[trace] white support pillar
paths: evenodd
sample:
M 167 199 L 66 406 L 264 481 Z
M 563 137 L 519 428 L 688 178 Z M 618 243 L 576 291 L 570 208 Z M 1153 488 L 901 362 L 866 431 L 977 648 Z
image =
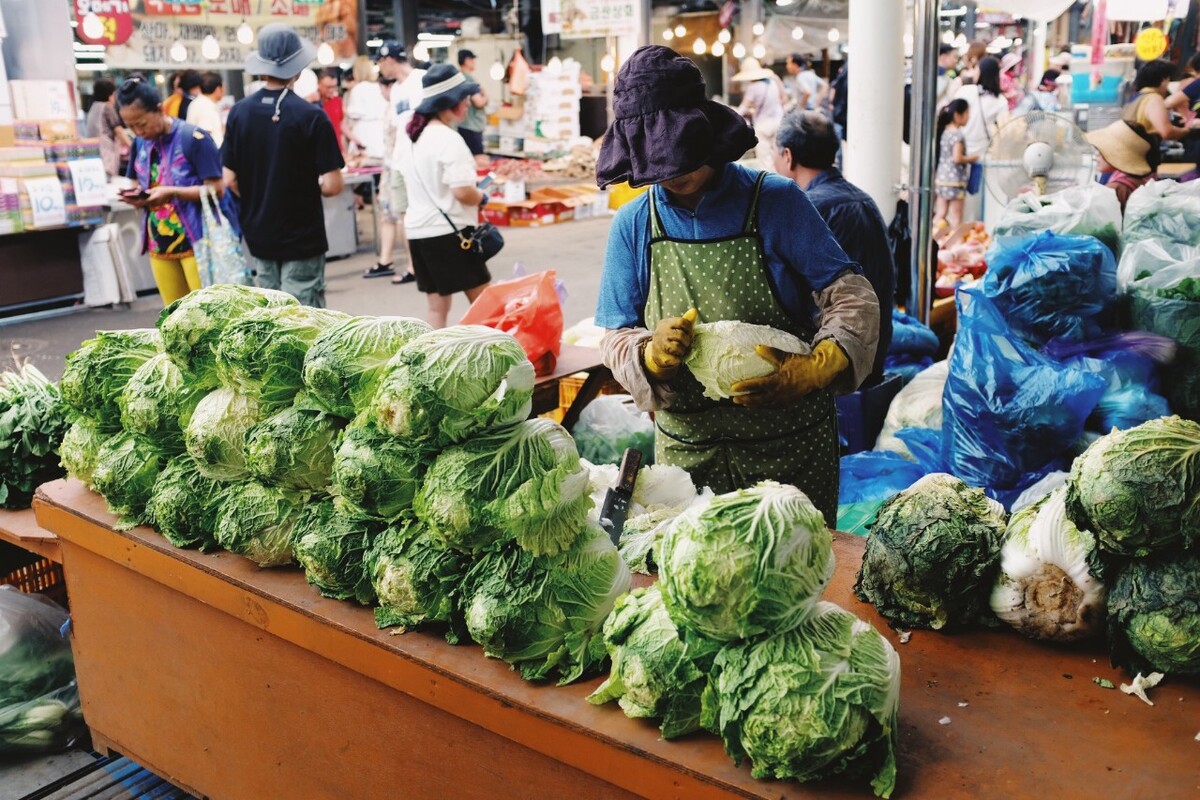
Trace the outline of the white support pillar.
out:
M 1035 21 L 1030 27 L 1030 33 L 1028 74 L 1029 76 L 1028 87 L 1031 91 L 1038 86 L 1044 73 L 1046 64 L 1046 48 L 1048 29 L 1048 23 L 1044 21 Z
M 896 208 L 895 184 L 900 180 L 904 81 L 904 62 L 905 0 L 849 0 L 849 55 L 847 127 L 849 133 L 844 160 L 846 178 L 875 199 L 885 220 L 890 220 Z

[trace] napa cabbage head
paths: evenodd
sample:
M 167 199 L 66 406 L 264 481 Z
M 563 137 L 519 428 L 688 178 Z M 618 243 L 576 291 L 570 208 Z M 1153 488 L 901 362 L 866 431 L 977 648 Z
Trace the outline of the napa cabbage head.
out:
M 582 532 L 591 504 L 588 477 L 569 434 L 561 426 L 547 419 L 535 418 L 446 449 L 434 460 L 414 501 L 415 514 L 429 526 L 431 535 L 445 546 L 469 552 L 483 551 L 510 540 L 536 555 L 553 555 L 569 548 Z
M 249 473 L 246 464 L 245 446 L 247 434 L 270 412 L 255 397 L 222 387 L 207 394 L 198 404 L 184 432 L 187 451 L 195 458 L 203 474 L 215 480 L 237 480 L 247 477 Z
M 101 447 L 111 435 L 102 431 L 100 426 L 89 417 L 80 416 L 68 428 L 59 447 L 59 452 L 62 466 L 70 476 L 81 481 L 90 488 L 93 488 L 93 476 Z
M 254 288 L 231 284 L 219 284 L 190 292 L 163 309 L 156 323 L 162 335 L 163 349 L 183 372 L 191 386 L 206 389 L 215 388 L 219 382 L 216 367 L 216 351 L 226 328 L 249 311 L 264 307 L 299 306 L 298 301 L 291 295 L 281 291 Z
M 261 567 L 285 566 L 293 562 L 292 535 L 295 525 L 308 498 L 306 494 L 266 486 L 251 479 L 231 486 L 218 514 L 215 535 L 218 544 L 226 550 L 250 559 Z
M 162 338 L 155 329 L 134 329 L 118 331 L 97 331 L 95 338 L 83 342 L 79 349 L 68 355 L 59 386 L 63 399 L 75 414 L 89 416 L 102 431 L 113 433 L 121 430 L 121 412 L 119 400 L 127 384 L 139 367 L 159 353 L 162 345 Z
M 717 641 L 728 641 L 792 629 L 808 614 L 832 576 L 834 568 L 831 533 L 807 496 L 796 487 L 765 480 L 754 487 L 713 497 L 709 503 L 694 506 L 680 516 L 664 533 L 659 552 L 660 583 L 666 608 L 678 624 Z
M 483 432 L 519 422 L 529 416 L 536 373 L 517 340 L 510 335 L 484 326 L 466 325 L 431 331 L 406 344 L 388 364 L 369 412 L 381 429 L 414 443 L 442 446 L 462 441 Z
M 1121 432 L 1116 430 L 1094 442 L 1084 453 L 1075 459 L 1067 485 L 1066 508 L 1074 523 L 1094 533 L 1102 550 L 1112 555 L 1141 557 L 1200 542 L 1200 423 L 1174 416 L 1152 420 Z
M 344 425 L 342 419 L 323 412 L 290 407 L 264 420 L 248 432 L 245 443 L 245 458 L 248 471 L 256 479 L 266 484 L 302 491 L 324 491 L 329 487 L 338 437 Z
M 704 388 L 704 395 L 714 400 L 734 397 L 732 386 L 740 381 L 771 375 L 778 368 L 756 352 L 756 346 L 761 345 L 792 353 L 808 354 L 811 348 L 796 336 L 771 327 L 730 320 L 708 323 L 698 323 L 694 326 L 692 346 L 685 360 L 688 369 Z
M 175 455 L 159 475 L 147 506 L 147 515 L 150 524 L 174 546 L 182 548 L 196 547 L 203 551 L 214 549 L 218 546 L 215 537 L 217 517 L 230 485 L 210 478 L 202 474 L 196 461 L 189 454 Z
M 557 675 L 560 686 L 599 671 L 607 657 L 601 629 L 617 598 L 630 589 L 631 575 L 605 531 L 591 528 L 569 551 L 555 556 L 536 556 L 513 545 L 478 557 L 464 580 L 466 626 L 473 640 L 482 646 L 486 656 L 504 659 L 527 680 L 542 680 Z
M 1129 562 L 1118 573 L 1108 597 L 1108 641 L 1112 662 L 1126 669 L 1130 673 L 1157 671 L 1172 675 L 1200 675 L 1200 555 L 1171 553 Z
M 586 699 L 597 706 L 615 699 L 628 717 L 660 719 L 663 737 L 668 740 L 700 729 L 701 696 L 707 684 L 707 675 L 720 644 L 697 636 L 682 638 L 662 601 L 660 588 L 656 585 L 648 588 L 638 588 L 618 599 L 604 626 L 604 642 L 612 663 L 609 677 Z
M 109 438 L 99 449 L 91 484 L 105 499 L 110 511 L 117 516 L 116 530 L 127 530 L 148 521 L 146 510 L 156 482 L 170 455 L 158 447 L 155 442 L 139 434 L 123 433 Z
M 862 565 L 854 589 L 859 598 L 874 605 L 881 614 L 898 625 L 934 629 L 998 624 L 990 610 L 989 599 L 999 565 L 1000 546 L 1007 522 L 1004 508 L 979 489 L 972 488 L 951 475 L 935 473 L 922 478 L 884 503 L 870 528 Z
M 303 379 L 309 395 L 319 407 L 331 413 L 350 419 L 367 407 L 374 395 L 388 362 L 406 343 L 433 329 L 425 321 L 404 317 L 353 317 L 323 331 L 308 350 L 304 360 Z
M 145 362 L 134 372 L 119 398 L 122 424 L 126 430 L 144 435 L 156 441 L 162 448 L 179 451 L 184 449 L 183 433 L 198 403 L 206 393 L 203 389 L 186 382 L 182 372 L 165 353 L 159 353 Z
M 417 520 L 402 520 L 391 525 L 378 536 L 364 558 L 365 569 L 379 602 L 374 614 L 378 628 L 397 627 L 406 630 L 434 623 L 443 623 L 447 640 L 454 645 L 466 636 L 462 607 L 462 583 L 470 563 L 469 557 L 452 550 L 440 548 L 429 535 L 425 526 Z
M 738 762 L 749 757 L 752 777 L 804 781 L 839 775 L 858 780 L 869 780 L 876 796 L 887 798 L 895 788 L 900 686 L 900 658 L 890 643 L 868 623 L 832 603 L 820 602 L 799 627 L 787 632 L 729 644 L 717 654 L 703 703 L 703 725 L 720 733 L 728 753 Z
M 292 534 L 294 558 L 304 570 L 308 582 L 316 587 L 322 595 L 341 600 L 353 599 L 364 605 L 370 604 L 375 598 L 370 578 L 364 567 L 364 555 L 383 527 L 380 521 L 338 509 L 331 497 L 304 507 L 296 521 Z
M 411 446 L 402 440 L 381 430 L 365 415 L 360 415 L 345 430 L 334 456 L 331 474 L 331 490 L 341 504 L 345 504 L 371 516 L 390 521 L 412 512 L 414 497 L 434 456 L 430 450 Z
M 1058 641 L 1073 641 L 1102 635 L 1106 609 L 1106 595 L 1095 537 L 1070 521 L 1065 512 L 1065 490 L 1061 487 L 1013 515 L 1008 524 L 1001 549 L 999 577 L 991 592 L 990 607 L 998 618 L 1030 638 Z

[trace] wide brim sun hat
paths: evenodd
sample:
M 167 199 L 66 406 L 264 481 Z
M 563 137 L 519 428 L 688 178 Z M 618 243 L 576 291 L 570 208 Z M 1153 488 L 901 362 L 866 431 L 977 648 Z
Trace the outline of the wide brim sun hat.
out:
M 774 74 L 770 69 L 763 67 L 757 59 L 752 57 L 749 57 L 742 60 L 740 64 L 739 72 L 732 76 L 731 80 L 738 82 L 751 82 L 771 78 Z
M 258 44 L 257 50 L 247 56 L 245 62 L 245 70 L 253 76 L 266 76 L 281 80 L 290 80 L 300 74 L 302 70 L 316 58 L 317 48 L 313 43 L 299 36 L 292 27 L 278 22 L 262 27 L 258 32 L 257 40 Z
M 1141 177 L 1147 175 L 1152 171 L 1146 157 L 1151 145 L 1123 121 L 1117 121 L 1101 129 L 1087 133 L 1084 138 L 1098 150 L 1105 161 L 1118 170 L 1133 177 Z
M 443 110 L 455 107 L 464 99 L 480 92 L 480 86 L 466 77 L 460 70 L 449 64 L 438 64 L 429 68 L 422 77 L 422 101 L 414 111 L 425 116 L 432 116 Z

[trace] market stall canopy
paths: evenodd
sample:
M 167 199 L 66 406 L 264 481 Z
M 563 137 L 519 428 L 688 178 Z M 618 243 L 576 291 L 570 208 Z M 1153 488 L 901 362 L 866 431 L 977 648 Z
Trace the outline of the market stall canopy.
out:
M 768 51 L 764 63 L 784 60 L 789 54 L 796 53 L 807 56 L 820 56 L 823 49 L 835 50 L 838 44 L 847 44 L 849 27 L 847 18 L 823 18 L 775 15 L 767 21 L 762 41 Z M 830 32 L 837 30 L 836 39 L 830 39 Z M 796 38 L 799 30 L 801 38 Z
M 981 13 L 994 11 L 1007 13 L 1017 19 L 1025 18 L 1035 22 L 1049 22 L 1055 20 L 1069 9 L 1074 4 L 1074 0 L 989 0 L 985 7 L 980 8 Z M 1112 8 L 1115 0 L 1110 0 L 1108 18 L 1113 19 Z M 1143 0 L 1138 0 L 1139 4 L 1146 5 Z M 1166 6 L 1167 0 L 1162 0 L 1162 4 Z

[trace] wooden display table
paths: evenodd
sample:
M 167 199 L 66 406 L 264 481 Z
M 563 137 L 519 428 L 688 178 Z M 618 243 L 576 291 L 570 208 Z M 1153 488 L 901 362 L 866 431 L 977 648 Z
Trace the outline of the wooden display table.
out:
M 432 634 L 377 631 L 368 609 L 319 597 L 295 569 L 261 570 L 236 555 L 178 550 L 147 528 L 118 534 L 102 500 L 74 480 L 43 485 L 36 503 L 38 522 L 61 537 L 74 618 L 74 648 L 84 712 L 99 748 L 113 748 L 197 794 L 218 799 L 275 798 L 358 800 L 403 797 L 571 798 L 870 797 L 869 787 L 829 781 L 804 785 L 752 780 L 747 767 L 735 768 L 716 738 L 705 733 L 663 742 L 652 723 L 627 719 L 614 704 L 593 708 L 584 700 L 599 678 L 566 687 L 529 684 L 472 645 L 452 647 Z M 1049 648 L 1001 631 L 950 636 L 917 631 L 899 650 L 903 663 L 898 798 L 1192 797 L 1199 781 L 1200 688 L 1173 679 L 1153 691 L 1156 707 L 1092 683 L 1093 675 L 1122 680 L 1098 652 Z M 897 642 L 873 609 L 852 598 L 851 587 L 864 540 L 838 534 L 834 543 L 840 566 L 826 597 L 865 617 Z
M 13 511 L 0 509 L 0 541 L 4 541 L 54 562 L 61 563 L 61 554 L 58 539 L 54 534 L 41 528 L 38 524 L 33 509 L 26 509 Z
M 562 379 L 580 372 L 586 373 L 587 377 L 565 413 L 562 422 L 564 428 L 571 432 L 585 406 L 596 398 L 605 382 L 613 377 L 611 371 L 601 363 L 599 349 L 563 344 L 554 371 L 548 375 L 540 376 L 536 379 L 532 414 L 536 416 L 557 408 L 559 404 L 558 384 Z

